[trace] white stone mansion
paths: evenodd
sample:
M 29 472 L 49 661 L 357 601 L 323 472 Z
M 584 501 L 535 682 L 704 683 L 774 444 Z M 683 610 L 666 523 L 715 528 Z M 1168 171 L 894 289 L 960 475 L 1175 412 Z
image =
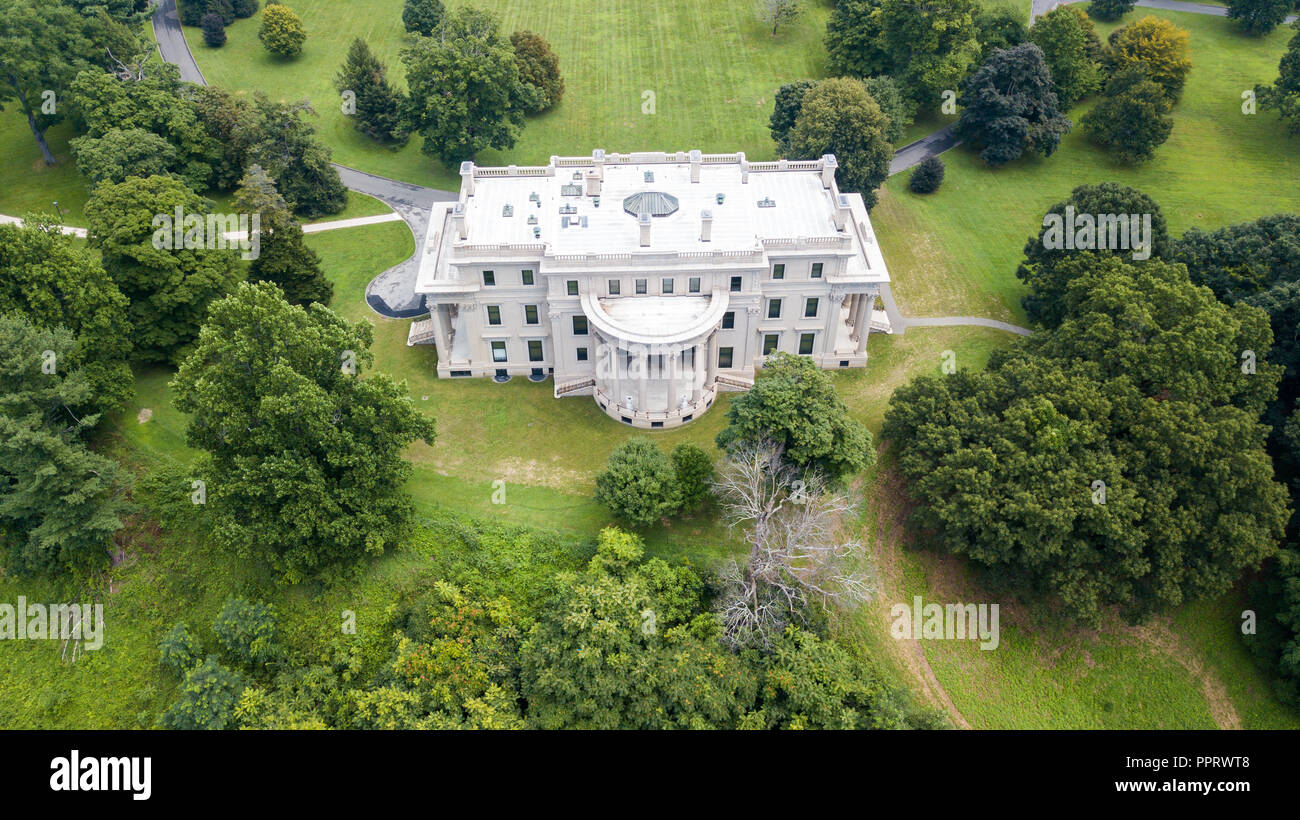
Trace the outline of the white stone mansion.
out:
M 608 154 L 598 149 L 589 157 L 553 157 L 546 167 L 482 168 L 464 162 L 459 202 L 436 204 L 423 242 L 416 287 L 430 315 L 413 323 L 407 343 L 435 343 L 440 377 L 553 378 L 555 397 L 590 395 L 611 418 L 642 428 L 672 427 L 692 420 L 710 408 L 719 390 L 747 390 L 765 356 L 777 350 L 808 356 L 823 368 L 864 366 L 869 330 L 890 330 L 883 311 L 873 311 L 878 288 L 890 279 L 861 196 L 838 192 L 832 154 L 815 161 L 748 162 L 744 154 L 658 153 Z

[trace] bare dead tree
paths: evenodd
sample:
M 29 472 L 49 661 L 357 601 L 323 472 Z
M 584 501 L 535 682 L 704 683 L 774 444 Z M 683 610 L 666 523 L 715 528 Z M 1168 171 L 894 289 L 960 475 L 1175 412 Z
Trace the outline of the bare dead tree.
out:
M 841 522 L 856 509 L 847 496 L 832 489 L 818 472 L 804 472 L 784 460 L 782 446 L 769 442 L 739 446 L 731 452 L 712 484 L 728 526 L 746 529 L 750 552 L 744 564 L 732 561 L 719 572 L 724 588 L 719 611 L 726 640 L 734 646 L 766 645 L 793 620 L 803 620 L 810 605 L 818 604 L 826 610 L 853 607 L 875 593 L 871 573 L 860 569 L 862 546 L 856 539 L 843 537 Z

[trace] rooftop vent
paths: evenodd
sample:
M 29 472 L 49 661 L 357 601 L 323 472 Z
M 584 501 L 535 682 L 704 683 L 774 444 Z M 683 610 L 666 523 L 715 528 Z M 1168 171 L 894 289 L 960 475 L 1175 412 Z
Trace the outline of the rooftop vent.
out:
M 527 224 L 532 225 L 538 225 L 538 219 L 535 214 L 529 216 L 527 220 Z
M 654 172 L 649 170 L 644 172 L 644 181 L 648 183 L 654 182 L 655 180 Z
M 571 204 L 566 204 L 561 207 L 559 211 L 560 214 L 577 214 L 577 207 Z
M 764 199 L 757 202 L 757 206 L 760 208 L 772 208 L 776 207 L 776 202 L 769 197 L 765 197 Z
M 566 184 L 561 187 L 561 192 L 562 196 L 581 196 L 583 193 L 583 187 L 577 184 Z
M 506 204 L 503 206 L 502 215 L 504 217 L 513 217 L 513 208 L 511 204 Z
M 626 197 L 623 201 L 623 207 L 626 213 L 635 216 L 645 213 L 653 217 L 661 217 L 670 215 L 676 212 L 679 206 L 678 199 L 672 195 L 660 192 L 641 192 Z

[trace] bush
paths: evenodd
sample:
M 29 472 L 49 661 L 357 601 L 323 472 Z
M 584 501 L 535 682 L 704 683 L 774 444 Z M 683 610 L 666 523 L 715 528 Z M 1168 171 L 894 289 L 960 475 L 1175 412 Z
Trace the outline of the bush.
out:
M 180 698 L 160 717 L 159 724 L 162 728 L 185 730 L 219 730 L 236 728 L 235 706 L 245 687 L 243 679 L 236 673 L 222 666 L 209 656 L 205 662 L 188 672 L 180 691 Z
M 160 659 L 163 664 L 177 674 L 183 675 L 200 663 L 201 645 L 184 623 L 178 623 L 163 635 L 159 645 Z
M 909 190 L 918 194 L 929 194 L 938 190 L 944 178 L 945 166 L 941 159 L 935 155 L 928 155 L 914 170 L 909 180 Z
M 290 8 L 278 3 L 268 4 L 263 13 L 258 36 L 269 52 L 281 57 L 295 57 L 299 55 L 306 38 L 306 33 L 298 16 Z
M 690 443 L 681 443 L 672 450 L 670 457 L 676 479 L 681 511 L 693 511 L 701 505 L 710 492 L 710 485 L 714 472 L 712 460 L 702 448 Z
M 405 0 L 402 16 L 402 20 L 406 31 L 424 36 L 430 36 L 440 23 L 445 13 L 443 3 L 439 0 Z
M 241 598 L 230 598 L 225 604 L 213 623 L 214 633 L 230 659 L 252 669 L 263 667 L 279 658 L 278 631 L 274 610 L 262 602 L 251 602 Z
M 213 48 L 219 48 L 225 44 L 227 37 L 225 30 L 225 23 L 219 14 L 210 12 L 202 16 L 201 25 L 204 40 L 206 45 Z
M 1134 8 L 1136 0 L 1093 0 L 1087 10 L 1088 15 L 1094 19 L 1105 22 L 1113 22 L 1118 20 Z
M 258 0 L 233 0 L 232 9 L 235 17 L 241 19 L 248 18 L 254 15 L 260 6 Z
M 633 438 L 616 448 L 609 456 L 606 471 L 596 477 L 595 501 L 603 504 L 616 516 L 638 526 L 647 526 L 679 510 L 680 502 L 677 487 L 677 478 L 672 464 L 659 447 L 647 438 Z

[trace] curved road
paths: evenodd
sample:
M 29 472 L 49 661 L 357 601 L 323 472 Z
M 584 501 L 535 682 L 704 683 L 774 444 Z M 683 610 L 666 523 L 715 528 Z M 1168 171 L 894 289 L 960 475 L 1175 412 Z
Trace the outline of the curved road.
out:
M 425 312 L 422 299 L 413 292 L 413 280 L 417 269 L 418 247 L 426 231 L 429 210 L 435 202 L 457 200 L 458 193 L 416 185 L 375 175 L 345 166 L 334 164 L 343 182 L 348 188 L 384 201 L 404 218 L 410 227 L 417 246 L 417 254 L 378 276 L 367 287 L 366 300 L 378 314 L 391 318 L 412 318 Z M 183 34 L 174 0 L 160 0 L 152 19 L 159 52 L 164 61 L 178 65 L 182 80 L 202 85 L 206 83 Z M 1028 329 L 995 320 L 973 317 L 904 317 L 897 307 L 890 288 L 886 284 L 880 292 L 894 333 L 903 333 L 908 326 L 987 326 L 1023 335 L 1030 334 Z M 962 142 L 952 134 L 952 126 L 947 126 L 896 151 L 890 167 L 891 176 L 913 167 L 929 155 L 945 152 Z M 1227 8 L 1175 0 L 1138 0 L 1137 6 L 1162 10 L 1226 17 Z M 1032 0 L 1031 20 L 1062 4 L 1085 0 Z M 1290 15 L 1285 22 L 1292 23 L 1297 15 Z

